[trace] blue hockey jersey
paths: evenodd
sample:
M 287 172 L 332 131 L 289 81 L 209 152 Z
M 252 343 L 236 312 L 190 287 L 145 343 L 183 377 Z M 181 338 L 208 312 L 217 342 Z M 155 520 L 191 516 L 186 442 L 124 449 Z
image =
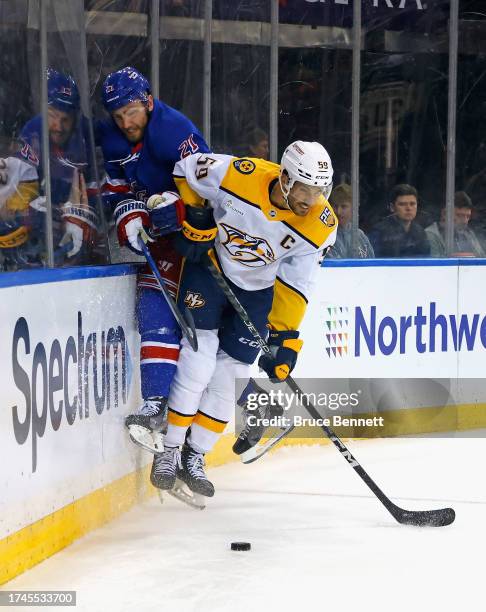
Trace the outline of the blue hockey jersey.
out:
M 69 140 L 63 148 L 50 143 L 50 157 L 51 191 L 52 201 L 54 208 L 68 201 L 71 189 L 74 168 L 79 170 L 85 177 L 88 189 L 88 195 L 92 195 L 96 188 L 92 174 L 91 164 L 89 163 L 88 132 L 87 120 L 82 116 L 75 126 Z M 41 185 L 44 178 L 44 165 L 41 152 L 42 130 L 42 121 L 41 116 L 37 116 L 27 122 L 22 129 L 19 137 L 20 143 L 16 156 L 20 159 L 36 168 Z
M 64 204 L 70 201 L 74 174 L 76 170 L 84 177 L 87 190 L 88 205 L 92 211 L 96 211 L 96 198 L 98 191 L 89 154 L 89 131 L 87 119 L 83 116 L 78 116 L 68 140 L 63 146 L 56 145 L 51 140 L 49 146 L 50 178 L 54 248 L 56 249 L 64 233 L 62 217 Z M 20 133 L 18 147 L 15 156 L 23 162 L 35 168 L 39 180 L 40 192 L 37 197 L 30 202 L 29 211 L 29 224 L 31 228 L 31 235 L 30 242 L 38 245 L 39 252 L 46 250 L 45 220 L 46 208 L 45 183 L 45 161 L 42 154 L 42 135 L 43 123 L 40 115 L 34 117 L 25 124 Z M 91 255 L 83 249 L 79 255 L 68 261 L 74 265 L 92 261 Z
M 102 149 L 106 174 L 102 191 L 104 204 L 112 211 L 118 202 L 124 199 L 131 198 L 144 201 L 153 194 L 175 189 L 172 173 L 176 162 L 196 152 L 209 152 L 209 148 L 198 130 L 191 121 L 180 112 L 158 100 L 154 100 L 154 107 L 145 131 L 143 140 L 135 145 L 129 142 L 111 119 L 99 123 L 97 127 L 97 140 Z

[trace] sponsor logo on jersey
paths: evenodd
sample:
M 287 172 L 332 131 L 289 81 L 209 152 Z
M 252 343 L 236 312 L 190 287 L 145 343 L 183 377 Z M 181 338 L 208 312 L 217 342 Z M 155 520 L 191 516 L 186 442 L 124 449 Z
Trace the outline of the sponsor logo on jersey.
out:
M 325 227 L 334 227 L 336 220 L 330 209 L 326 206 L 320 216 L 320 220 L 327 226 Z
M 224 205 L 232 210 L 241 216 L 244 216 L 244 212 L 234 206 L 232 200 L 229 199 L 224 202 Z
M 254 162 L 248 159 L 239 159 L 235 161 L 234 160 L 233 164 L 236 170 L 241 173 L 244 174 L 250 174 L 254 171 L 256 166 Z
M 196 308 L 200 308 L 206 304 L 205 300 L 201 294 L 201 293 L 188 290 L 184 299 L 184 303 L 187 307 L 192 309 Z
M 221 235 L 221 244 L 228 252 L 233 260 L 249 267 L 260 267 L 275 262 L 275 255 L 271 246 L 264 238 L 252 236 L 238 229 L 221 222 L 220 227 L 226 236 Z

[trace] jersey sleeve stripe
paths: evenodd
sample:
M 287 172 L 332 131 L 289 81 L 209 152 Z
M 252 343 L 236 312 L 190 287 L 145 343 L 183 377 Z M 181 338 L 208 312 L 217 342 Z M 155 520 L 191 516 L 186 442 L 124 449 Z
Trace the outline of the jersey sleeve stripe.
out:
M 268 316 L 268 321 L 271 327 L 276 330 L 297 330 L 301 323 L 305 313 L 307 305 L 307 300 L 300 292 L 277 277 L 275 283 L 274 290 L 274 294 L 271 311 Z
M 130 191 L 130 187 L 127 185 L 115 185 L 107 183 L 105 183 L 102 188 L 103 193 L 104 192 L 117 193 L 127 193 Z
M 277 275 L 276 280 L 278 281 L 283 285 L 298 295 L 304 300 L 307 305 L 308 301 L 308 300 L 304 294 L 288 283 L 283 280 L 282 278 Z

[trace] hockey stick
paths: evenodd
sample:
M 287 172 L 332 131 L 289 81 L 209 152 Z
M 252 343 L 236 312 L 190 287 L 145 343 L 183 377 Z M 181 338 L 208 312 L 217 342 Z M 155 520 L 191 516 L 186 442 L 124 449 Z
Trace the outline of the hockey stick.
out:
M 253 446 L 239 456 L 243 464 L 248 464 L 254 462 L 272 449 L 296 427 L 293 423 L 279 433 L 262 444 Z
M 434 510 L 421 511 L 407 510 L 400 507 L 393 503 L 383 492 L 354 457 L 339 437 L 327 425 L 320 425 L 320 427 L 350 465 L 395 519 L 401 524 L 417 526 L 429 526 L 436 527 L 450 525 L 455 519 L 455 511 L 451 508 L 445 508 Z M 206 263 L 211 274 L 245 325 L 259 345 L 264 353 L 271 354 L 270 348 L 250 319 L 245 309 L 241 304 L 221 273 L 208 255 Z M 306 396 L 292 377 L 288 376 L 285 382 L 300 400 L 309 414 L 316 419 L 323 419 L 315 407 L 309 402 Z
M 196 331 L 192 313 L 186 308 L 183 315 L 177 306 L 174 300 L 170 294 L 160 273 L 151 255 L 147 246 L 140 235 L 139 236 L 138 241 L 141 249 L 152 271 L 163 294 L 168 304 L 170 309 L 192 349 L 196 352 L 198 349 L 198 343 Z

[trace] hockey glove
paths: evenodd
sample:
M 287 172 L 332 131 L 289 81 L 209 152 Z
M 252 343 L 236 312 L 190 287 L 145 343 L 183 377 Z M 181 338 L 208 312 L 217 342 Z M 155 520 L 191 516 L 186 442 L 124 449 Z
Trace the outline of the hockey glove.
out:
M 186 218 L 182 224 L 182 231 L 177 234 L 174 239 L 174 245 L 177 251 L 189 261 L 197 263 L 201 261 L 205 255 L 213 247 L 217 232 L 217 227 L 214 220 L 212 209 L 208 207 L 204 207 L 186 206 Z
M 259 367 L 264 370 L 272 381 L 281 381 L 285 380 L 295 367 L 298 355 L 303 345 L 303 341 L 298 339 L 299 331 L 279 331 L 271 330 L 269 334 L 268 344 L 272 354 L 263 354 L 259 360 Z
M 154 234 L 162 236 L 179 230 L 185 218 L 185 206 L 183 201 L 177 193 L 168 191 L 161 194 L 153 194 L 147 201 L 147 208 L 149 211 Z
M 72 247 L 67 253 L 68 258 L 72 257 L 79 253 L 83 244 L 92 244 L 96 235 L 97 221 L 97 215 L 90 207 L 84 207 L 67 202 L 62 208 L 62 218 L 64 222 L 64 234 L 59 244 L 61 246 L 72 242 Z
M 119 242 L 120 246 L 126 246 L 138 255 L 143 254 L 139 248 L 138 241 L 139 234 L 141 234 L 144 240 L 152 241 L 146 232 L 151 226 L 149 213 L 144 202 L 140 201 L 127 199 L 119 203 L 114 210 L 114 218 L 116 223 Z

